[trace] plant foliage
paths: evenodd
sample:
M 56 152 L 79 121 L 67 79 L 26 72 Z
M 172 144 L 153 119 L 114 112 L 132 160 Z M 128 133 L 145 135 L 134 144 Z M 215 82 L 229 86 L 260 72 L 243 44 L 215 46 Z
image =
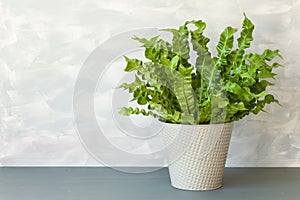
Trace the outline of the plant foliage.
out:
M 135 80 L 131 83 L 123 83 L 120 87 L 129 91 L 133 96 L 132 101 L 136 101 L 140 105 L 146 106 L 147 109 L 125 107 L 120 110 L 120 114 L 128 116 L 132 114 L 141 114 L 146 116 L 150 115 L 161 120 L 173 123 L 196 124 L 202 124 L 228 122 L 239 120 L 251 113 L 256 114 L 264 110 L 265 105 L 275 102 L 279 104 L 278 100 L 271 94 L 266 91 L 267 87 L 274 84 L 270 80 L 275 79 L 276 74 L 272 70 L 283 65 L 271 61 L 276 57 L 281 57 L 278 50 L 273 50 L 267 49 L 261 54 L 246 52 L 253 40 L 254 25 L 244 13 L 244 20 L 242 24 L 242 29 L 235 45 L 234 40 L 234 36 L 238 30 L 229 26 L 224 29 L 220 36 L 219 41 L 216 47 L 217 52 L 217 56 L 212 56 L 207 45 L 211 40 L 202 34 L 207 25 L 202 20 L 194 21 L 188 21 L 177 29 L 162 29 L 173 34 L 173 38 L 171 42 L 165 41 L 157 36 L 150 39 L 135 37 L 133 39 L 139 41 L 145 49 L 145 56 L 148 60 L 146 63 L 138 59 L 125 57 L 127 64 L 125 72 L 135 72 Z M 191 49 L 197 53 L 196 63 L 193 65 L 189 62 Z

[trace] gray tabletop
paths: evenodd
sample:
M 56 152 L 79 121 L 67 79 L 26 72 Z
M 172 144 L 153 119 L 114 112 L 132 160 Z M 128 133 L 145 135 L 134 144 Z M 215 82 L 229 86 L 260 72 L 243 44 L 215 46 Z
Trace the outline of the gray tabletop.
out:
M 173 200 L 202 200 L 235 200 L 233 199 L 242 200 L 300 200 L 300 168 L 226 168 L 223 183 L 223 188 L 218 190 L 201 192 L 184 191 L 172 188 L 170 185 L 167 169 L 162 169 L 154 172 L 143 174 L 131 174 L 120 172 L 107 168 L 95 168 L 0 168 L 0 200 L 95 200 L 146 200 L 150 199 Z

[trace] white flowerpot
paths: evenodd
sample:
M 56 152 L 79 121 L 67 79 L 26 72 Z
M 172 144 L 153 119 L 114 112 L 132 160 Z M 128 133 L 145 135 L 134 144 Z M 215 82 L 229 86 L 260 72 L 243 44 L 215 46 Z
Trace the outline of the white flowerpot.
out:
M 169 168 L 169 172 L 172 186 L 176 188 L 187 190 L 211 190 L 219 188 L 222 186 L 222 181 L 231 135 L 232 134 L 233 122 L 229 123 L 202 125 L 187 125 L 164 123 L 163 132 L 163 136 L 167 146 L 166 146 Z

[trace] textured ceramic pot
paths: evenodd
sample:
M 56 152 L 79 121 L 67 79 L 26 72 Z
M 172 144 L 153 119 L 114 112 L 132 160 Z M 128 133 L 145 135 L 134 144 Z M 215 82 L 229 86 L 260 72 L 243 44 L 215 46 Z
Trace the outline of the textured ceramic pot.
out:
M 228 150 L 233 127 L 233 123 L 214 124 L 206 125 L 187 125 L 164 123 L 163 132 L 164 139 L 167 145 L 167 153 L 171 183 L 173 187 L 186 190 L 213 190 L 221 187 Z

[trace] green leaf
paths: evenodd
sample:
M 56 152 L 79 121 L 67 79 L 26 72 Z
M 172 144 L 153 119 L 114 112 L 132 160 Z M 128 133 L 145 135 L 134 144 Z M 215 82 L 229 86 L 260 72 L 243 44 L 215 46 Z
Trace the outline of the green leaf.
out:
M 247 48 L 249 48 L 251 43 L 253 40 L 253 36 L 252 36 L 254 28 L 254 24 L 250 21 L 244 13 L 244 20 L 242 25 L 242 29 L 240 37 L 236 40 L 238 40 L 238 44 L 239 50 L 240 52 Z
M 181 64 L 179 67 L 180 73 L 172 71 L 173 72 L 168 72 L 174 77 L 173 79 L 173 83 L 171 87 L 177 99 L 181 109 L 182 115 L 182 122 L 185 123 L 194 124 L 195 122 L 195 115 L 197 115 L 196 102 L 194 91 L 191 85 L 192 80 L 191 79 L 191 70 L 193 69 L 185 69 Z
M 225 86 L 227 92 L 230 92 L 239 96 L 242 101 L 250 102 L 253 98 L 254 98 L 252 94 L 247 91 L 246 88 L 243 88 L 239 85 L 237 83 L 227 82 Z
M 194 30 L 195 31 L 190 30 L 191 36 L 191 42 L 195 51 L 199 52 L 203 51 L 204 52 L 209 52 L 207 45 L 209 43 L 210 39 L 204 36 L 203 33 L 203 32 L 206 27 L 206 23 L 201 20 L 195 21 L 196 20 L 192 21 L 188 21 L 187 20 L 186 25 L 190 24 L 194 24 L 197 28 L 198 29 Z
M 273 51 L 269 49 L 267 49 L 263 52 L 262 57 L 263 59 L 269 61 L 273 60 L 274 58 L 278 56 L 281 57 L 280 53 L 279 55 L 279 50 L 275 50 Z
M 170 65 L 172 69 L 177 69 L 179 58 L 179 56 L 176 56 L 172 58 L 171 63 Z
M 143 47 L 150 48 L 155 46 L 158 40 L 159 36 L 152 37 L 150 40 L 148 40 L 144 38 L 140 38 L 136 36 L 134 36 L 133 39 L 134 40 L 138 41 L 143 44 Z
M 272 68 L 285 67 L 281 64 L 276 62 L 272 64 Z
M 172 45 L 172 52 L 173 52 L 180 57 L 180 60 L 183 65 L 187 64 L 187 60 L 190 58 L 189 53 L 190 52 L 188 38 L 188 30 L 186 26 L 184 25 L 185 26 L 181 26 L 179 30 L 175 29 L 162 29 L 162 31 L 167 31 L 172 33 L 173 34 Z
M 260 78 L 270 78 L 275 79 L 276 73 L 273 73 L 267 70 L 264 70 L 260 71 L 260 72 L 257 77 Z
M 231 62 L 234 67 L 238 67 L 242 62 L 244 53 L 245 53 L 245 49 L 249 48 L 251 43 L 253 40 L 253 36 L 252 36 L 254 29 L 254 24 L 250 21 L 244 13 L 244 20 L 242 26 L 242 30 L 240 36 L 237 40 L 238 40 L 238 48 L 237 50 L 232 52 L 233 56 L 232 54 Z
M 164 64 L 168 66 L 170 63 L 170 61 L 168 59 L 171 57 L 173 57 L 174 53 L 172 53 L 172 45 L 166 41 L 159 39 L 159 36 L 156 36 L 148 40 L 144 38 L 140 38 L 135 36 L 133 39 L 138 41 L 143 44 L 143 47 L 145 47 L 145 57 L 149 59 L 154 62 Z
M 126 116 L 129 116 L 133 114 L 137 114 L 135 115 L 141 114 L 145 116 L 149 116 L 150 115 L 156 118 L 157 118 L 160 116 L 155 113 L 151 111 L 146 111 L 145 109 L 141 109 L 137 108 L 134 109 L 131 107 L 128 108 L 124 107 L 119 110 L 119 114 Z
M 131 59 L 125 56 L 124 56 L 127 63 L 127 65 L 125 69 L 126 72 L 130 72 L 133 71 L 142 66 L 142 61 L 141 61 L 137 59 Z
M 280 105 L 279 101 L 276 99 L 275 98 L 273 95 L 269 94 L 265 96 L 265 101 L 268 105 L 269 104 L 274 102 Z
M 234 39 L 234 33 L 238 32 L 236 31 L 238 30 L 229 26 L 225 28 L 225 30 L 221 33 L 220 38 L 217 47 L 218 58 L 216 58 L 216 62 L 214 63 L 218 66 L 225 65 L 227 64 L 227 57 L 230 53 L 233 47 Z
M 126 116 L 130 116 L 133 112 L 131 111 L 134 109 L 130 108 L 123 107 L 123 109 L 122 107 L 119 111 L 119 114 Z
M 144 82 L 139 79 L 137 75 L 135 75 L 135 81 L 134 81 L 131 83 L 130 84 L 126 83 L 121 84 L 120 88 L 127 89 L 128 89 L 130 93 L 131 93 L 139 87 L 145 85 Z
M 269 104 L 274 102 L 280 105 L 279 101 L 276 99 L 275 99 L 273 95 L 269 94 L 265 96 L 264 100 L 259 100 L 257 103 L 255 108 L 252 112 L 255 114 L 257 114 L 262 111 L 264 112 L 266 111 L 262 109 L 264 108 L 266 104 Z
M 233 105 L 229 105 L 229 107 L 228 107 L 230 111 L 228 111 L 229 113 L 234 112 L 235 113 L 239 111 L 243 111 L 248 110 L 245 106 L 243 102 L 239 102 L 239 103 Z
M 266 80 L 262 80 L 257 82 L 251 87 L 252 92 L 253 91 L 255 91 L 255 93 L 260 93 L 266 90 L 267 87 L 270 86 L 274 85 L 274 84 Z
M 242 85 L 245 86 L 250 86 L 256 83 L 256 80 L 247 72 L 243 72 L 245 73 L 241 73 L 240 76 L 243 80 L 242 81 Z

